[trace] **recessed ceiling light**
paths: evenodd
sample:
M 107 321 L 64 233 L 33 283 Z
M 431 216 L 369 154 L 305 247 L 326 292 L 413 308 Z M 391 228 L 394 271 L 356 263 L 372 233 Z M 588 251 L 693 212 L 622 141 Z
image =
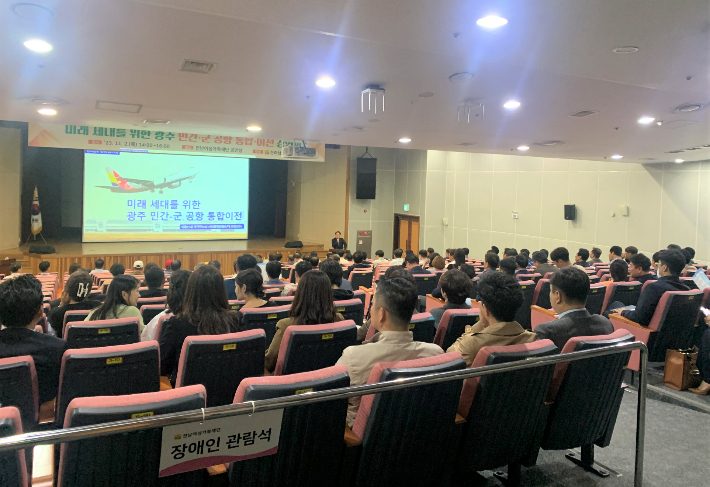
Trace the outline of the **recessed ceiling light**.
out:
M 611 158 L 615 160 L 619 160 L 623 158 L 623 156 L 618 154 L 614 154 L 616 155 L 612 155 Z
M 407 137 L 403 137 L 399 139 L 400 144 L 401 143 L 407 143 L 411 142 L 411 139 Z
M 625 47 L 620 47 L 613 49 L 614 54 L 615 53 L 624 54 L 634 53 L 639 51 L 639 48 L 634 46 L 623 46 Z
M 474 76 L 474 74 L 470 72 L 459 72 L 453 74 L 449 76 L 449 80 L 453 82 L 457 82 L 466 81 L 472 79 Z
M 22 2 L 13 4 L 11 7 L 12 12 L 23 19 L 39 22 L 49 20 L 53 15 L 52 10 L 44 6 L 27 2 Z
M 501 27 L 507 24 L 508 20 L 504 18 L 500 17 L 496 15 L 488 15 L 488 16 L 478 19 L 476 23 L 480 26 L 489 29 L 493 29 Z
M 165 125 L 170 124 L 170 120 L 164 119 L 144 119 L 143 124 L 160 124 Z
M 656 124 L 658 126 L 662 126 L 663 122 L 661 121 L 657 121 Z
M 530 148 L 531 147 L 524 145 L 522 145 L 517 147 L 517 150 L 524 152 L 529 150 Z
M 688 104 L 682 105 L 678 107 L 674 110 L 674 112 L 679 113 L 686 113 L 695 111 L 700 109 L 703 106 L 701 104 L 697 104 L 693 103 L 694 104 Z
M 254 132 L 258 132 L 262 130 L 263 129 L 259 126 L 255 125 L 251 125 L 246 128 L 249 131 Z
M 641 124 L 647 125 L 652 123 L 656 119 L 653 117 L 648 116 L 644 116 L 638 119 L 638 123 Z
M 458 145 L 462 146 L 467 147 L 475 145 L 475 143 L 463 142 L 465 143 L 459 143 Z
M 52 116 L 57 114 L 57 111 L 53 109 L 49 108 L 43 108 L 38 110 L 38 113 L 48 116 Z
M 678 163 L 683 163 L 684 161 L 684 159 L 675 159 L 675 161 L 673 162 Z
M 40 39 L 31 39 L 24 42 L 24 46 L 28 49 L 34 52 L 40 53 L 44 53 L 48 52 L 52 50 L 52 45 L 45 41 Z
M 426 98 L 431 97 L 435 94 L 431 92 L 425 92 L 420 94 L 419 93 L 419 97 Z
M 503 106 L 504 108 L 509 109 L 517 109 L 522 104 L 518 101 L 514 100 L 510 100 L 506 102 L 505 102 Z
M 317 85 L 322 88 L 329 88 L 333 87 L 336 83 L 333 79 L 327 76 L 326 76 L 319 78 L 316 82 Z

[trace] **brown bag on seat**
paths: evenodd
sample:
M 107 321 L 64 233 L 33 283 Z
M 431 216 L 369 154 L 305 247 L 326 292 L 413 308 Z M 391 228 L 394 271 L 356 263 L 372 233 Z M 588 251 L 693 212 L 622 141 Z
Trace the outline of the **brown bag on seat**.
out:
M 666 354 L 664 375 L 663 380 L 664 385 L 679 391 L 683 391 L 689 388 L 696 387 L 700 384 L 701 380 L 696 364 L 697 356 L 697 348 L 683 350 L 667 350 Z

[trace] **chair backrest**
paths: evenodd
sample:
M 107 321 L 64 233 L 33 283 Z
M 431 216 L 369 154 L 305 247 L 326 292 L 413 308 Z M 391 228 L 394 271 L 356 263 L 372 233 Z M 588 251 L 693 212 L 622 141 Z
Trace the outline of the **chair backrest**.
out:
M 113 485 L 118 477 L 121 485 L 165 485 L 159 482 L 159 474 L 162 427 L 116 434 L 61 444 L 58 468 L 58 487 L 86 485 Z M 125 420 L 146 415 L 152 416 L 193 410 L 205 407 L 206 392 L 203 386 L 195 385 L 166 391 L 114 396 L 78 397 L 70 403 L 61 421 L 64 428 L 86 426 L 114 421 Z M 168 485 L 201 485 L 202 468 L 195 472 L 171 476 Z
M 543 279 L 550 279 L 550 278 L 554 273 L 554 271 L 551 271 L 544 274 Z
M 548 449 L 564 449 L 593 444 L 605 435 L 609 426 L 613 427 L 620 404 L 623 392 L 621 386 L 625 369 L 631 356 L 630 352 L 603 356 L 557 364 L 547 401 L 552 402 L 542 446 Z M 625 330 L 621 329 L 609 335 L 575 337 L 568 340 L 563 349 L 562 354 L 621 344 L 634 341 L 634 336 Z
M 520 281 L 532 281 L 535 283 L 543 277 L 540 273 L 536 273 L 524 274 L 521 273 L 516 276 L 516 279 Z
M 166 308 L 165 304 L 147 304 L 139 307 L 141 313 L 144 324 L 148 324 L 153 318 L 165 310 Z
M 417 290 L 419 296 L 426 296 L 427 294 L 431 294 L 434 289 L 438 286 L 439 276 L 434 274 L 417 274 L 413 276 L 416 282 Z
M 271 297 L 272 298 L 280 297 L 283 286 L 264 286 L 264 299 L 268 301 Z
M 361 285 L 367 288 L 372 288 L 373 277 L 373 273 L 372 269 L 367 269 L 363 268 L 359 269 L 353 269 L 348 278 L 351 283 L 353 289 L 359 289 Z
M 698 290 L 691 291 L 669 291 L 664 293 L 647 328 L 658 331 L 653 333 L 647 345 L 649 349 L 649 361 L 664 361 L 667 349 L 687 349 L 693 345 L 694 332 L 695 324 L 704 293 Z
M 39 404 L 38 381 L 33 358 L 29 355 L 0 359 L 0 406 L 15 406 L 20 412 L 25 430 L 32 431 L 36 426 L 39 420 Z
M 55 418 L 59 428 L 62 424 L 65 411 L 73 398 L 80 397 L 132 394 L 158 391 L 160 386 L 158 343 L 154 340 L 140 343 L 85 349 L 69 349 L 64 352 L 61 366 Z
M 363 325 L 364 309 L 364 304 L 360 299 L 352 298 L 354 299 L 335 301 L 334 304 L 337 312 L 341 314 L 345 320 L 352 320 L 356 325 Z
M 525 330 L 531 330 L 531 307 L 533 300 L 534 293 L 536 289 L 536 285 L 534 281 L 530 280 L 528 281 L 519 281 L 520 286 L 523 294 L 523 303 L 516 313 L 515 319 Z
M 25 450 L 17 450 L 0 453 L 0 484 L 4 487 L 29 487 L 28 473 L 25 454 Z M 7 407 L 0 407 L 0 438 L 11 436 L 23 433 L 22 422 L 20 418 L 20 411 L 15 407 L 9 406 Z
M 409 329 L 413 334 L 413 340 L 428 343 L 433 343 L 436 331 L 434 318 L 429 312 L 426 312 L 413 315 L 410 321 Z
M 262 376 L 264 372 L 264 358 L 266 347 L 266 338 L 263 330 L 250 330 L 244 332 L 216 335 L 189 336 L 183 342 L 176 380 L 176 387 L 202 384 L 207 390 L 207 407 L 231 404 L 240 382 L 247 377 Z
M 550 281 L 547 277 L 539 280 L 536 284 L 535 290 L 533 296 L 533 300 L 532 304 L 546 309 L 552 308 L 549 296 L 550 290 Z
M 242 308 L 246 301 L 242 300 L 229 300 L 228 303 L 231 309 L 231 310 L 236 311 Z
M 545 400 L 552 377 L 554 364 L 530 369 L 506 372 L 465 380 L 457 412 L 467 419 L 458 453 L 459 460 L 456 464 L 462 464 L 460 459 L 465 458 L 464 470 L 473 471 L 493 469 L 519 461 L 536 448 L 535 440 L 539 441 L 544 425 L 544 416 L 546 412 Z M 530 358 L 556 354 L 558 350 L 551 340 L 546 339 L 530 343 L 506 346 L 482 347 L 474 359 L 471 368 L 514 362 Z
M 295 298 L 295 296 L 278 296 L 276 297 L 271 297 L 268 301 L 268 306 L 271 307 L 286 306 L 290 306 Z
M 365 291 L 358 289 L 354 290 L 353 291 L 354 297 L 357 299 L 361 300 L 363 304 L 363 310 L 366 305 L 366 301 L 367 297 Z
M 600 282 L 600 280 L 599 276 L 595 275 L 589 275 L 589 279 L 590 285 L 596 284 Z
M 597 284 L 591 284 L 589 293 L 586 300 L 585 307 L 589 312 L 591 314 L 601 314 L 604 309 L 603 306 L 605 299 L 607 288 L 604 284 L 599 283 Z
M 167 301 L 167 296 L 159 296 L 161 297 L 139 298 L 137 302 L 137 306 L 140 310 L 140 308 L 145 305 L 150 305 L 161 304 L 165 305 Z
M 291 272 L 294 267 L 295 266 L 289 265 L 283 265 L 281 271 L 281 278 L 289 280 Z
M 470 295 L 469 293 L 469 297 L 470 299 L 474 299 L 478 296 L 477 289 L 478 283 L 480 279 L 479 277 L 474 277 L 472 280 L 472 289 Z
M 164 315 L 159 318 L 155 329 L 154 339 L 159 342 L 160 340 L 160 335 L 162 328 L 163 322 L 173 316 L 173 315 L 168 313 Z
M 465 332 L 465 327 L 474 325 L 479 320 L 479 308 L 471 309 L 450 309 L 445 311 L 441 319 L 434 338 L 434 343 L 446 350 Z
M 91 313 L 91 310 L 73 310 L 65 312 L 62 325 L 62 336 L 66 336 L 67 323 L 72 322 L 80 321 L 84 321 L 87 316 Z M 56 326 L 56 324 L 52 326 Z
M 230 485 L 295 486 L 337 485 L 343 446 L 343 432 L 347 409 L 347 399 L 335 400 L 284 408 L 277 452 L 273 455 L 256 458 L 233 463 L 229 470 Z M 346 368 L 341 365 L 309 372 L 280 376 L 258 377 L 247 378 L 242 381 L 234 397 L 234 403 L 254 401 L 347 387 L 351 384 Z
M 357 328 L 353 320 L 348 320 L 335 323 L 316 325 L 294 325 L 287 328 L 282 339 L 275 368 L 274 375 L 286 375 L 316 370 L 327 367 L 333 366 L 342 355 L 344 349 L 357 343 Z
M 290 309 L 290 305 L 285 306 L 260 308 L 242 308 L 242 323 L 246 330 L 257 329 L 263 329 L 266 335 L 266 347 L 268 348 L 275 334 L 277 321 L 288 317 Z
M 137 343 L 140 341 L 140 328 L 138 318 L 134 317 L 106 320 L 71 322 L 67 324 L 64 337 L 67 342 L 67 347 L 73 349 L 99 347 Z
M 455 415 L 463 381 L 454 380 L 424 386 L 414 387 L 362 397 L 353 428 L 353 433 L 362 440 L 362 450 L 357 475 L 357 485 L 438 485 L 443 475 L 447 456 L 455 430 Z M 398 362 L 377 363 L 369 375 L 368 383 L 384 382 L 404 378 L 464 369 L 465 363 L 457 351 L 432 357 Z
M 697 285 L 694 280 L 693 277 L 682 277 L 681 276 L 680 281 L 692 290 L 694 289 L 698 289 Z
M 641 283 L 637 281 L 630 281 L 628 282 L 613 282 L 608 285 L 606 290 L 605 297 L 602 309 L 606 310 L 611 303 L 618 301 L 624 304 L 625 306 L 636 305 L 642 289 Z

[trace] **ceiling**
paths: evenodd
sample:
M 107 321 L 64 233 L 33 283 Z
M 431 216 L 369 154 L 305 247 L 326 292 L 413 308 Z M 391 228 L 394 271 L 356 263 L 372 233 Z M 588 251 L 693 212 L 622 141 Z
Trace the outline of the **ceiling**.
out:
M 599 160 L 621 153 L 624 162 L 665 162 L 680 157 L 687 161 L 710 159 L 710 147 L 676 154 L 667 152 L 710 144 L 710 5 L 707 0 L 480 0 L 54 0 L 26 0 L 49 8 L 53 14 L 26 19 L 12 12 L 17 0 L 0 0 L 0 119 L 47 122 L 28 97 L 56 97 L 66 101 L 51 120 L 56 123 L 142 123 L 144 119 L 170 119 L 172 130 L 239 135 L 249 123 L 261 125 L 265 136 L 319 140 L 328 143 L 405 148 L 397 139 L 411 137 L 410 148 L 517 154 L 519 144 L 532 147 L 525 155 Z M 386 89 L 386 112 L 377 114 L 360 111 L 360 91 L 374 82 Z M 485 105 L 485 117 L 472 115 L 471 123 L 457 122 L 457 106 L 467 99 Z M 139 115 L 95 109 L 97 100 L 143 105 Z M 208 76 L 178 71 L 184 59 L 218 63 Z M 493 12 L 508 19 L 508 25 L 491 32 L 478 27 L 475 20 Z M 55 46 L 49 54 L 34 54 L 23 46 L 25 39 L 42 38 Z M 338 83 L 327 91 L 314 85 L 320 75 L 329 75 Z M 691 113 L 674 113 L 675 107 L 690 103 L 703 104 L 703 108 Z M 662 126 L 639 126 L 637 118 L 648 115 L 664 122 Z M 475 75 L 470 81 L 452 82 L 448 76 L 465 70 Z M 612 49 L 626 45 L 640 48 L 634 54 L 614 54 Z M 582 119 L 568 116 L 582 109 L 599 111 Z M 523 104 L 512 112 L 501 105 L 512 98 Z M 544 147 L 534 143 L 549 140 L 564 141 L 560 146 Z

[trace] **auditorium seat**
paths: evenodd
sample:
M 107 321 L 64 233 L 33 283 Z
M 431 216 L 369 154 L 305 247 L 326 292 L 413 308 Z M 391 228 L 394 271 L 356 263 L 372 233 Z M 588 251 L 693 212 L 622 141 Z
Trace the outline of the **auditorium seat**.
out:
M 600 281 L 600 280 L 599 276 L 593 275 L 589 275 L 589 279 L 590 285 L 599 283 Z
M 543 277 L 543 279 L 548 279 L 549 281 L 550 277 L 555 273 L 551 271 L 552 272 L 547 272 Z
M 147 392 L 157 392 L 159 388 L 159 355 L 158 344 L 155 340 L 141 343 L 86 349 L 69 349 L 65 351 L 62 360 L 55 418 L 56 426 L 61 427 L 67 407 L 73 398 L 80 397 L 132 394 Z
M 155 341 L 159 342 L 160 338 L 160 335 L 164 321 L 172 317 L 172 315 L 171 314 L 167 314 L 162 316 L 158 319 L 155 330 L 154 339 Z
M 161 297 L 139 298 L 137 302 L 137 306 L 140 310 L 142 306 L 147 305 L 152 305 L 161 304 L 165 305 L 167 301 L 166 295 Z
M 38 381 L 34 361 L 32 357 L 30 355 L 0 359 L 0 406 L 15 406 L 20 412 L 24 431 L 31 431 L 35 429 L 39 421 L 39 404 Z
M 469 298 L 471 299 L 475 299 L 478 295 L 477 288 L 480 277 L 474 277 L 472 280 L 472 289 L 470 295 L 469 293 Z
M 36 326 L 40 327 L 42 331 L 42 333 L 47 333 L 47 331 L 48 323 L 46 314 L 43 313 L 43 315 L 38 322 Z
M 358 289 L 362 286 L 367 288 L 371 288 L 373 283 L 373 271 L 370 269 L 353 269 L 348 279 L 351 283 L 353 289 Z
M 641 283 L 637 281 L 631 281 L 629 282 L 613 282 L 607 286 L 604 301 L 602 307 L 603 310 L 608 310 L 609 305 L 617 301 L 622 303 L 626 306 L 636 305 L 642 289 Z
M 204 469 L 159 478 L 162 435 L 162 427 L 114 434 L 61 444 L 61 452 L 58 464 L 58 487 L 111 485 L 133 486 L 196 487 L 203 485 Z M 199 384 L 167 391 L 110 396 L 88 397 L 79 397 L 71 401 L 61 422 L 64 428 L 88 426 L 109 422 L 130 419 L 147 415 L 153 416 L 199 409 L 205 406 L 206 389 Z
M 62 325 L 62 337 L 66 336 L 67 323 L 71 322 L 84 321 L 92 310 L 71 310 L 66 312 L 65 312 Z M 54 326 L 56 327 L 56 323 Z
M 176 379 L 176 388 L 198 384 L 202 384 L 207 390 L 207 407 L 231 404 L 238 386 L 244 378 L 264 375 L 264 359 L 266 347 L 266 337 L 263 330 L 250 330 L 244 332 L 216 335 L 189 336 L 185 339 L 182 346 Z
M 693 277 L 681 277 L 680 279 L 681 283 L 685 284 L 687 286 L 692 290 L 693 289 L 698 289 L 697 285 L 694 280 Z
M 413 334 L 413 340 L 428 343 L 433 343 L 436 330 L 434 325 L 435 321 L 434 317 L 428 312 L 414 314 L 410 320 L 409 329 Z
M 273 375 L 287 375 L 311 371 L 333 366 L 342 355 L 344 349 L 357 343 L 357 328 L 353 320 L 347 320 L 336 323 L 316 325 L 293 325 L 286 328 L 280 345 L 278 357 Z
M 537 273 L 533 273 L 529 274 L 520 274 L 516 275 L 516 279 L 520 281 L 532 281 L 535 283 L 542 278 L 541 274 Z
M 437 328 L 433 343 L 439 345 L 442 349 L 447 350 L 465 331 L 466 326 L 473 326 L 479 319 L 479 308 L 471 309 L 450 309 L 445 311 Z
M 162 312 L 166 309 L 166 304 L 145 304 L 139 307 L 142 317 L 144 324 L 148 324 L 153 318 Z
M 455 418 L 463 381 L 454 380 L 427 385 L 363 396 L 351 431 L 361 442 L 361 452 L 355 479 L 355 486 L 394 485 L 432 485 L 447 484 L 441 480 L 446 474 L 446 458 L 456 431 Z M 396 362 L 377 363 L 369 375 L 368 383 L 384 382 L 436 373 L 465 369 L 465 363 L 457 351 L 427 358 Z
M 245 303 L 245 301 L 243 300 L 229 300 L 228 303 L 231 309 L 231 310 L 236 311 L 240 309 Z
M 232 463 L 229 469 L 229 486 L 271 487 L 302 486 L 332 486 L 338 484 L 340 462 L 343 449 L 343 435 L 347 410 L 347 398 L 284 408 L 276 454 Z M 234 403 L 238 403 L 291 396 L 308 392 L 315 392 L 346 387 L 351 384 L 345 366 L 334 366 L 310 372 L 281 376 L 247 378 L 242 381 L 234 397 Z
M 659 302 L 648 326 L 643 326 L 617 314 L 608 315 L 615 330 L 623 329 L 634 335 L 636 340 L 645 343 L 649 351 L 649 362 L 661 362 L 665 360 L 666 350 L 671 349 L 686 349 L 692 346 L 695 333 L 695 324 L 704 293 L 698 290 L 693 291 L 668 291 L 664 293 Z M 639 371 L 640 351 L 633 351 L 628 366 L 630 370 Z
M 553 375 L 554 364 L 523 370 L 511 371 L 465 380 L 458 407 L 458 413 L 466 419 L 457 453 L 456 475 L 459 480 L 473 477 L 477 471 L 490 470 L 508 465 L 508 483 L 511 487 L 519 485 L 520 467 L 532 453 L 537 453 L 544 428 L 547 411 L 545 401 Z M 524 360 L 531 358 L 557 354 L 558 350 L 551 340 L 546 339 L 530 343 L 517 345 L 484 347 L 477 353 L 470 368 L 475 368 Z
M 67 348 L 76 349 L 132 344 L 140 342 L 140 327 L 138 318 L 134 317 L 117 319 L 73 322 L 69 322 L 65 330 L 64 338 L 67 342 Z
M 622 380 L 631 352 L 627 352 L 556 364 L 555 370 L 547 401 L 551 403 L 547 424 L 541 446 L 544 450 L 561 450 L 581 447 L 581 456 L 576 453 L 568 453 L 566 457 L 585 469 L 606 477 L 609 473 L 594 466 L 594 444 L 604 448 L 609 445 L 623 395 Z M 635 341 L 633 335 L 624 330 L 618 330 L 609 335 L 573 337 L 563 347 L 562 354 L 616 345 Z
M 16 450 L 7 452 L 0 453 L 0 485 L 4 487 L 29 487 L 29 480 L 28 469 L 25 457 L 24 450 Z M 19 410 L 15 407 L 11 406 L 0 407 L 0 438 L 21 434 L 23 433 L 22 423 Z
M 543 278 L 536 283 L 536 287 L 534 292 L 533 297 L 532 305 L 538 306 L 545 309 L 549 309 L 552 307 L 551 305 L 549 296 L 550 292 L 550 282 L 548 278 Z
M 360 326 L 363 324 L 364 312 L 364 306 L 361 300 L 356 298 L 346 300 L 334 301 L 334 305 L 336 309 L 336 312 L 341 314 L 345 320 L 351 320 L 356 324 Z
M 266 338 L 266 347 L 268 348 L 275 334 L 277 321 L 288 317 L 290 309 L 290 305 L 284 306 L 260 308 L 242 308 L 242 324 L 246 330 L 259 329 L 265 330 Z
M 415 274 L 413 276 L 416 282 L 417 290 L 419 296 L 426 296 L 427 294 L 431 294 L 434 289 L 438 286 L 438 276 L 430 274 Z
M 591 314 L 601 314 L 604 309 L 604 304 L 607 288 L 604 284 L 599 283 L 590 285 L 590 290 L 587 296 L 585 307 L 589 312 Z
M 264 293 L 264 298 L 262 299 L 268 300 L 275 297 L 280 297 L 284 286 L 280 286 L 276 285 L 271 286 L 263 285 Z
M 278 296 L 276 297 L 271 297 L 268 301 L 268 307 L 289 306 L 294 302 L 294 296 Z
M 531 311 L 530 311 L 536 286 L 535 282 L 532 280 L 527 281 L 519 281 L 520 286 L 523 294 L 523 303 L 516 313 L 515 319 L 525 330 L 531 330 Z
M 360 289 L 357 289 L 353 290 L 354 297 L 361 300 L 363 304 L 363 310 L 367 311 L 366 310 L 367 302 L 367 296 L 366 292 Z

